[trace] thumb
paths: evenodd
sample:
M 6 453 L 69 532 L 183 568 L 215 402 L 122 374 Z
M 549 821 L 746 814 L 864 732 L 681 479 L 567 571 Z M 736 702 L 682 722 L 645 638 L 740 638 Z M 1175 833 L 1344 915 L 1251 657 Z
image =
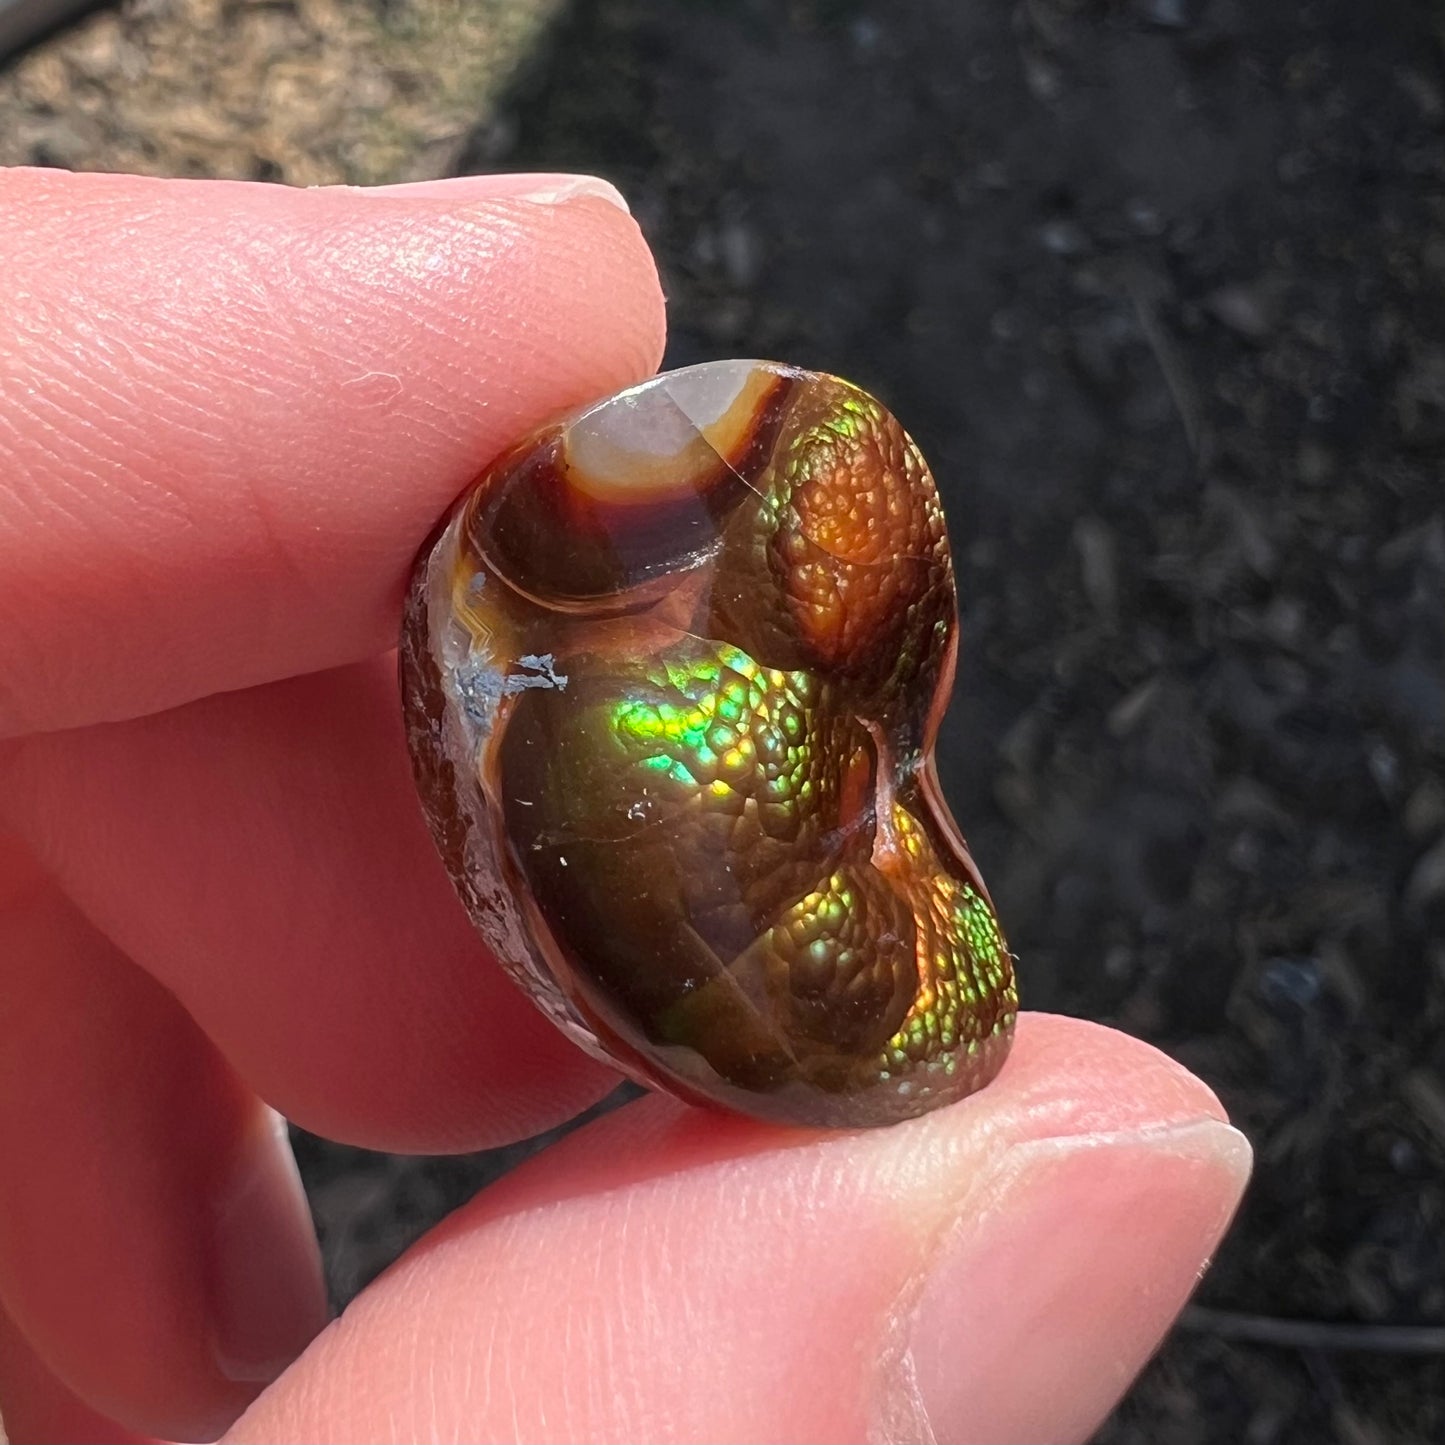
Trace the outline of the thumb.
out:
M 1062 1441 L 1083 1439 L 1146 1361 L 1191 1290 L 1238 1202 L 1250 1154 L 1205 1086 L 1153 1050 L 1118 1033 L 1074 1021 L 1026 1014 L 1011 1059 L 994 1085 L 963 1103 L 888 1129 L 824 1136 L 717 1117 L 656 1098 L 606 1117 L 524 1167 L 434 1232 L 355 1303 L 241 1419 L 232 1440 L 782 1440 Z

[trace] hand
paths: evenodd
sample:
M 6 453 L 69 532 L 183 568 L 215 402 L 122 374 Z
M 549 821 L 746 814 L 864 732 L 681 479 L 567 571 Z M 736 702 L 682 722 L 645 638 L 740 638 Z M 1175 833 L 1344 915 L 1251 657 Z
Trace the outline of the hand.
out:
M 438 1151 L 494 1145 L 553 1126 L 601 1096 L 615 1080 L 554 1032 L 483 954 L 433 854 L 410 783 L 390 658 L 403 582 L 423 537 L 483 462 L 546 415 L 646 376 L 660 359 L 663 319 L 657 280 L 637 227 L 590 182 L 567 195 L 567 177 L 493 178 L 371 193 L 0 171 L 0 826 L 0 1182 L 0 1403 L 12 1441 L 212 1436 L 232 1423 L 234 1440 L 1079 1440 L 1127 1386 L 1187 1296 L 1243 1190 L 1249 1151 L 1204 1085 L 1142 1043 L 1082 1022 L 1026 1015 L 1004 1076 L 975 1099 L 896 1128 L 842 1136 L 786 1131 L 653 1098 L 601 1119 L 486 1191 L 412 1250 L 329 1328 L 309 1216 L 271 1105 L 311 1130 L 378 1149 Z

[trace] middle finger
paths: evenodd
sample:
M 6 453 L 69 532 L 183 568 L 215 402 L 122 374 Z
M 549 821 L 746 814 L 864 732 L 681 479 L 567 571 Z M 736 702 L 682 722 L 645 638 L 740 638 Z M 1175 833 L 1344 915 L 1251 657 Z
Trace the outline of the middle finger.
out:
M 177 996 L 253 1088 L 288 1117 L 319 1133 L 376 1149 L 435 1152 L 488 1146 L 538 1132 L 586 1108 L 617 1081 L 554 1030 L 501 972 L 456 900 L 427 833 L 410 775 L 391 657 L 204 700 L 154 717 L 27 739 L 0 754 L 0 809 L 92 921 Z

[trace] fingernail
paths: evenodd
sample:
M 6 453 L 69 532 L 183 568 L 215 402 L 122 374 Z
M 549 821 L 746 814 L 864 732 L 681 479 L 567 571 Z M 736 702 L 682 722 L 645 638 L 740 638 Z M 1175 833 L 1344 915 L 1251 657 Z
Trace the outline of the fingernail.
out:
M 1026 1143 L 1007 1151 L 987 1178 L 969 1191 L 964 1214 L 947 1234 L 915 1287 L 905 1353 L 885 1386 L 884 1429 L 889 1437 L 960 1445 L 1088 1438 L 1151 1355 L 1201 1276 L 1242 1195 L 1250 1170 L 1251 1149 L 1239 1131 L 1210 1119 L 1120 1136 L 1084 1136 Z
M 583 176 L 567 178 L 555 186 L 546 186 L 520 193 L 517 198 L 545 204 L 559 204 L 585 198 L 603 200 L 630 215 L 630 208 L 619 190 L 609 182 L 599 177 Z
M 219 1196 L 213 1223 L 210 1269 L 213 1351 L 220 1372 L 231 1381 L 259 1389 L 280 1374 L 326 1324 L 329 1316 L 319 1252 L 300 1180 L 285 1132 L 284 1121 L 268 1110 L 239 1152 L 230 1180 Z
M 630 215 L 630 208 L 619 190 L 607 180 L 595 176 L 564 173 L 534 173 L 458 177 L 357 189 L 358 194 L 388 198 L 421 198 L 471 203 L 480 201 L 506 199 L 528 200 L 540 204 L 561 204 L 575 199 L 590 198 L 603 200 Z

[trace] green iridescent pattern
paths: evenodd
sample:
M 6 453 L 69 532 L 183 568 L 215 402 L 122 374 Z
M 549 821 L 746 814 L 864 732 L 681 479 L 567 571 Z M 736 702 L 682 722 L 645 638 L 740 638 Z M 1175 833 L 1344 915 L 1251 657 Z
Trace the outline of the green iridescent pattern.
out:
M 766 363 L 724 363 L 663 377 L 539 433 L 484 474 L 417 571 L 402 652 L 411 740 L 431 827 L 463 900 L 498 957 L 571 1036 L 651 1084 L 781 1121 L 846 1126 L 892 1123 L 984 1086 L 1005 1059 L 1018 1009 L 1012 961 L 984 887 L 938 793 L 927 755 L 950 678 L 956 622 L 952 570 L 938 494 L 918 450 L 882 404 L 840 380 Z
M 765 669 L 735 646 L 721 645 L 714 654 L 683 663 L 660 662 L 646 669 L 646 680 L 666 696 L 643 699 L 632 695 L 613 705 L 613 725 L 618 742 L 645 774 L 660 775 L 697 790 L 704 804 L 727 808 L 751 798 L 766 829 L 787 828 L 798 805 L 808 806 L 815 786 L 807 774 L 808 744 L 804 720 L 814 685 L 807 673 Z
M 881 1065 L 890 1077 L 899 1077 L 922 1065 L 953 1075 L 990 1047 L 990 1041 L 1007 1035 L 1015 1020 L 1017 1001 L 1011 957 L 992 908 L 970 883 L 932 872 L 921 915 L 922 984 L 910 1015 L 886 1049 Z M 914 819 L 900 808 L 895 813 L 895 825 L 910 856 L 923 863 L 928 845 Z

